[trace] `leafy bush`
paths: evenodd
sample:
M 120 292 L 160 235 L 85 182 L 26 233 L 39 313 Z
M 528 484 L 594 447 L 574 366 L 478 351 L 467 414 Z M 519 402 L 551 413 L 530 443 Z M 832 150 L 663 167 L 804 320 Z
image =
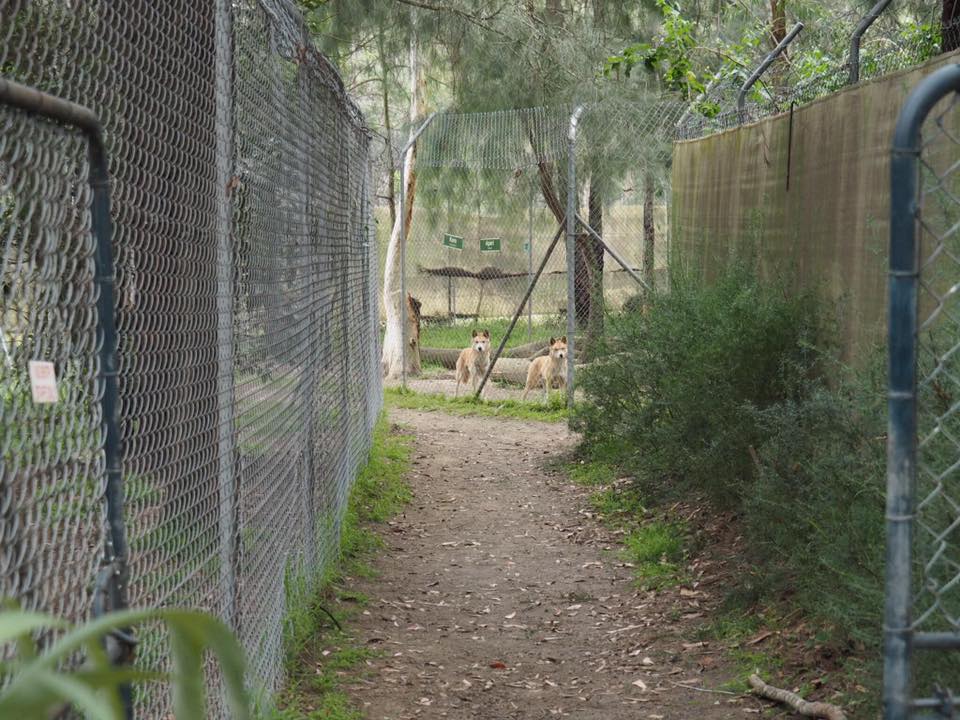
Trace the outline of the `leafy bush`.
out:
M 758 450 L 759 471 L 743 501 L 744 519 L 764 588 L 791 593 L 792 601 L 831 630 L 831 640 L 835 645 L 855 641 L 874 646 L 879 642 L 883 601 L 886 417 L 885 375 L 877 361 L 870 368 L 856 373 L 841 368 L 835 375 L 832 388 L 821 382 L 812 382 L 804 398 L 788 400 L 756 413 L 757 424 L 766 439 Z
M 586 395 L 574 421 L 595 457 L 612 459 L 635 471 L 648 496 L 655 497 L 687 490 L 706 491 L 716 502 L 735 504 L 749 485 L 755 469 L 751 454 L 764 438 L 756 411 L 799 396 L 819 360 L 815 345 L 825 335 L 818 304 L 811 292 L 790 296 L 781 282 L 762 282 L 744 265 L 734 264 L 710 286 L 687 274 L 675 273 L 670 292 L 653 294 L 644 313 L 627 313 L 611 321 L 611 337 L 599 360 L 581 374 L 581 385 Z
M 737 604 L 771 601 L 799 608 L 819 629 L 817 642 L 861 663 L 857 680 L 874 687 L 856 702 L 870 705 L 877 696 L 884 589 L 886 422 L 885 352 L 864 355 L 858 370 L 842 366 L 833 354 L 826 310 L 807 292 L 791 297 L 780 282 L 761 282 L 741 264 L 725 271 L 712 287 L 681 274 L 669 294 L 655 294 L 642 310 L 634 308 L 612 322 L 614 328 L 605 357 L 581 374 L 587 398 L 574 418 L 584 434 L 583 452 L 596 460 L 621 464 L 636 474 L 636 485 L 646 499 L 707 497 L 739 512 L 752 567 L 735 588 Z M 924 462 L 944 474 L 956 461 L 954 397 L 934 383 L 921 389 L 921 430 L 927 434 L 937 422 L 949 441 L 924 443 Z M 960 658 L 919 656 L 915 671 L 917 686 L 927 690 L 936 682 L 947 684 L 960 673 Z M 942 529 L 955 520 L 955 507 L 944 502 L 925 510 L 927 522 Z M 931 337 L 925 342 L 949 348 L 956 338 Z M 930 557 L 920 538 L 917 553 Z

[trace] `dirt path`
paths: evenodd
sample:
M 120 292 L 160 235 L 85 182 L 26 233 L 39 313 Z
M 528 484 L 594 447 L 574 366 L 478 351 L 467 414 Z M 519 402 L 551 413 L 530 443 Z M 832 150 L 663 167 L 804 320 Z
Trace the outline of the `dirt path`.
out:
M 701 585 L 652 593 L 638 590 L 616 552 L 616 538 L 590 518 L 587 492 L 545 467 L 546 463 L 571 447 L 575 440 L 563 426 L 396 410 L 391 420 L 411 428 L 417 436 L 411 482 L 415 499 L 384 535 L 386 545 L 377 562 L 378 578 L 357 581 L 354 587 L 369 596 L 370 604 L 352 626 L 359 642 L 383 651 L 350 690 L 369 720 L 403 720 L 408 718 L 511 719 L 538 720 L 542 718 L 704 720 L 747 716 L 760 708 L 755 701 L 682 687 L 716 688 L 730 677 L 719 668 L 717 651 L 690 638 L 710 603 L 710 567 L 700 567 Z

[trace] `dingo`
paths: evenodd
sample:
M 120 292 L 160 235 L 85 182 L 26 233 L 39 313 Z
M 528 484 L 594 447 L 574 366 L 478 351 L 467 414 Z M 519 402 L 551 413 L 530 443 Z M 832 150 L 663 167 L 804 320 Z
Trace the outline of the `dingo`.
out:
M 490 331 L 485 329 L 480 331 L 474 330 L 472 334 L 472 341 L 470 346 L 460 352 L 456 365 L 456 378 L 457 382 L 455 396 L 458 396 L 460 383 L 466 384 L 468 380 L 472 382 L 473 391 L 476 392 L 477 385 L 487 371 L 490 358 Z
M 544 401 L 548 399 L 554 380 L 558 380 L 561 388 L 565 387 L 567 367 L 567 340 L 565 335 L 559 338 L 550 338 L 549 355 L 538 357 L 532 361 L 528 371 L 523 398 L 525 400 L 529 392 L 542 382 L 544 387 Z

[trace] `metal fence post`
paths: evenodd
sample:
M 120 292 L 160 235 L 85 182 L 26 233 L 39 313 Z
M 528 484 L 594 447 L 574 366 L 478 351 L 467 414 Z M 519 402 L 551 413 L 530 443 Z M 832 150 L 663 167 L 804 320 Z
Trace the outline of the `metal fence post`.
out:
M 576 176 L 576 145 L 577 125 L 584 106 L 578 106 L 570 117 L 568 137 L 568 158 L 566 224 L 567 284 L 567 347 L 568 351 L 566 387 L 568 408 L 573 408 L 575 386 L 575 346 L 576 318 L 575 295 L 575 270 L 577 197 Z
M 232 193 L 227 192 L 233 173 L 233 157 L 232 18 L 229 0 L 217 0 L 216 7 L 216 184 L 214 190 L 217 197 L 217 354 L 218 460 L 220 579 L 223 602 L 222 617 L 232 629 L 237 630 L 239 616 L 237 610 L 236 544 L 237 490 L 235 471 L 234 375 L 233 298 Z
M 406 213 L 406 196 L 407 174 L 413 172 L 412 158 L 408 157 L 408 152 L 435 118 L 438 113 L 431 113 L 421 126 L 414 131 L 400 153 L 402 159 L 400 203 L 400 265 L 400 314 L 402 357 L 402 387 L 406 388 L 407 382 L 407 336 L 406 328 L 407 322 L 406 274 L 406 244 L 407 236 Z
M 886 516 L 887 542 L 883 699 L 885 720 L 908 720 L 912 708 L 911 665 L 914 636 L 912 625 L 912 584 L 913 536 L 917 466 L 917 399 L 918 291 L 919 285 L 918 198 L 922 124 L 937 102 L 951 92 L 960 91 L 960 65 L 950 65 L 928 76 L 913 90 L 902 108 L 895 131 L 891 159 L 891 193 L 888 328 L 888 450 Z
M 860 74 L 860 45 L 862 37 L 869 28 L 890 4 L 892 0 L 879 0 L 861 20 L 858 24 L 851 38 L 850 54 L 848 61 L 850 69 L 849 84 L 855 84 L 859 82 Z

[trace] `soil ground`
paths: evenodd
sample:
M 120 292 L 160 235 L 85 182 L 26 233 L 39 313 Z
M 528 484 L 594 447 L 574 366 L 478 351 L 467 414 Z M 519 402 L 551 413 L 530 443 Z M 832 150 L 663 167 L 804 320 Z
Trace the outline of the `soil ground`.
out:
M 443 718 L 497 720 L 569 717 L 587 720 L 700 720 L 752 716 L 765 707 L 753 698 L 715 691 L 732 677 L 719 648 L 695 639 L 698 624 L 705 622 L 724 583 L 724 557 L 706 550 L 694 564 L 688 585 L 657 591 L 638 590 L 630 568 L 619 559 L 617 534 L 594 520 L 588 490 L 574 485 L 551 464 L 571 449 L 576 439 L 564 425 L 395 410 L 390 418 L 415 434 L 414 464 L 409 479 L 415 499 L 383 532 L 385 546 L 376 560 L 377 577 L 353 580 L 350 587 L 369 596 L 369 603 L 350 625 L 358 643 L 380 651 L 349 683 L 349 691 L 368 720 Z

